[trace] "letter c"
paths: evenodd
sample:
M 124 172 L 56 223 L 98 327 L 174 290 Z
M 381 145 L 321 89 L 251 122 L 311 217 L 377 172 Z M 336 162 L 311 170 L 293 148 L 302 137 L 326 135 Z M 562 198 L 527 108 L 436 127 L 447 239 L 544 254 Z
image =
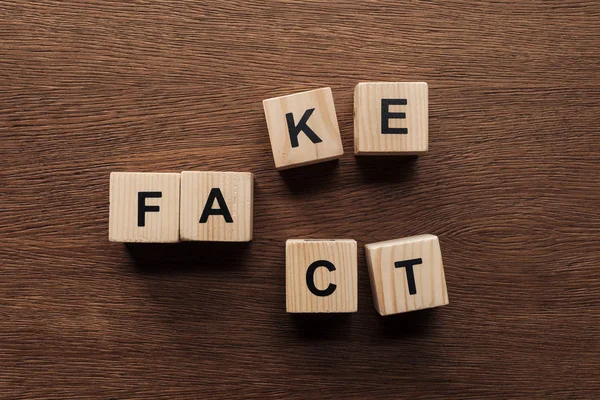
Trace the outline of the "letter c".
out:
M 331 295 L 336 289 L 337 285 L 331 282 L 326 289 L 322 290 L 318 289 L 315 285 L 314 280 L 314 274 L 318 267 L 325 267 L 331 272 L 336 270 L 335 266 L 329 261 L 325 260 L 317 260 L 310 265 L 307 270 L 306 276 L 306 280 L 308 288 L 310 292 L 317 296 L 324 297 Z

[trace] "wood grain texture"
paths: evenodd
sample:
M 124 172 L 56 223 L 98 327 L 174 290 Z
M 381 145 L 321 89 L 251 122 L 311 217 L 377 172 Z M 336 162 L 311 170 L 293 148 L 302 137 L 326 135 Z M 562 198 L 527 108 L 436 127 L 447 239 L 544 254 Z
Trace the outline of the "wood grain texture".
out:
M 204 241 L 246 242 L 252 240 L 253 230 L 253 173 L 243 172 L 187 171 L 183 171 L 181 175 L 181 191 L 180 232 L 181 240 Z M 201 221 L 205 209 L 212 210 L 218 214 L 207 214 L 207 220 Z M 211 197 L 214 189 L 219 189 L 218 193 Z M 226 220 L 224 211 L 231 220 Z M 219 203 L 219 198 L 222 199 L 223 204 Z
M 179 241 L 180 191 L 180 173 L 144 173 L 112 172 L 110 176 L 109 223 L 109 240 L 116 242 L 174 243 Z M 146 209 L 140 219 L 139 211 Z M 147 197 L 139 198 L 145 192 Z
M 0 1 L 0 187 L 0 314 L 0 399 L 222 399 L 459 398 L 464 399 L 599 398 L 600 274 L 600 216 L 600 122 L 600 4 L 596 1 L 423 1 L 378 3 L 369 1 L 194 2 L 184 1 L 42 1 Z M 450 305 L 382 319 L 371 306 L 371 291 L 363 251 L 358 256 L 359 311 L 348 316 L 296 319 L 285 312 L 285 239 L 295 237 L 344 237 L 356 239 L 359 245 L 426 232 L 441 239 Z M 243 244 L 199 243 L 125 246 L 107 241 L 110 171 L 180 172 L 184 170 L 249 171 L 255 174 L 254 240 Z M 429 83 L 429 152 L 415 159 L 353 157 L 353 89 L 361 81 L 423 81 Z M 345 154 L 339 161 L 279 172 L 274 169 L 261 100 L 325 86 L 332 87 Z
M 354 146 L 356 155 L 418 155 L 428 151 L 428 87 L 426 82 L 360 82 L 354 89 Z M 383 105 L 382 100 L 394 101 L 401 100 L 404 104 L 391 104 Z M 403 133 L 388 133 L 404 129 Z M 385 119 L 387 126 L 383 125 Z
M 357 274 L 357 242 L 352 239 L 287 239 L 286 244 L 286 311 L 290 313 L 352 313 L 357 311 L 358 301 Z M 333 290 L 329 295 L 315 295 L 314 290 L 319 291 Z M 309 273 L 314 286 L 311 291 L 309 287 Z M 322 264 L 323 260 L 331 264 L 327 265 Z M 310 268 L 316 268 L 311 272 Z
M 263 100 L 264 112 L 276 168 L 280 170 L 303 166 L 338 159 L 343 155 L 343 147 L 331 88 L 327 87 Z M 295 131 L 291 132 L 289 127 L 295 127 Z M 292 137 L 297 141 L 292 143 Z M 288 119 L 291 113 L 292 119 Z
M 399 239 L 394 239 L 365 245 L 365 255 L 373 294 L 373 303 L 378 312 L 383 316 L 447 305 L 449 302 L 444 272 L 442 256 L 438 238 L 433 235 L 425 234 Z M 410 260 L 419 260 L 418 265 L 410 265 L 412 281 L 414 292 L 409 289 L 409 281 L 407 267 L 397 267 L 394 263 Z

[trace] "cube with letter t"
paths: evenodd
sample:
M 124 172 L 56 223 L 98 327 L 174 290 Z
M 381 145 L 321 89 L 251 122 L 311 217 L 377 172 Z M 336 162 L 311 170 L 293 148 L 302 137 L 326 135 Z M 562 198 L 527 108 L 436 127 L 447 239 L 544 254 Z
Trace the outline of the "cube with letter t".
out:
M 348 313 L 357 311 L 358 296 L 357 275 L 357 242 L 350 239 L 322 240 L 296 239 L 289 239 L 286 243 L 286 310 L 290 313 Z
M 110 199 L 109 240 L 117 242 L 162 242 L 167 243 L 179 241 L 180 173 L 147 173 L 113 172 L 110 175 Z
M 252 240 L 253 232 L 253 174 L 248 172 L 220 172 L 184 171 L 181 175 L 181 193 L 180 232 L 181 240 L 188 241 L 203 241 L 246 242 Z
M 375 243 L 365 245 L 366 255 L 372 289 L 375 308 L 383 316 L 445 305 L 449 303 L 440 247 L 438 238 L 433 235 L 421 235 L 406 238 Z
M 331 89 L 327 87 L 310 91 L 264 100 L 263 104 L 275 165 L 279 170 L 317 163 L 339 158 L 343 155 L 343 148 Z
M 423 82 L 367 82 L 356 85 L 354 95 L 354 117 L 355 155 L 415 155 L 426 152 L 428 148 L 428 85 Z

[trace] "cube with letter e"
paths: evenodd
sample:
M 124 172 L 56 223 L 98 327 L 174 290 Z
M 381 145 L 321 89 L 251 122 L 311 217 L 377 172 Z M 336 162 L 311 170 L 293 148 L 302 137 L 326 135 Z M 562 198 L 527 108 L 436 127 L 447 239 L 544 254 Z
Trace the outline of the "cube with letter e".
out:
M 356 85 L 354 95 L 354 121 L 355 155 L 416 155 L 428 151 L 428 87 L 426 82 L 366 82 Z

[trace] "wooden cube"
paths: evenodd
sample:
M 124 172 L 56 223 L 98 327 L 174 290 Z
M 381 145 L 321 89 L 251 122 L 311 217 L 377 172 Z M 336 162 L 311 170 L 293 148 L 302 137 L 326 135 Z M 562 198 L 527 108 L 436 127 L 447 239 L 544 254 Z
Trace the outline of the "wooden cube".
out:
M 375 307 L 382 316 L 445 305 L 449 303 L 443 267 L 441 252 L 438 238 L 433 235 L 419 235 L 400 239 L 368 244 L 365 248 Z
M 117 242 L 161 242 L 166 243 L 177 242 L 179 238 L 180 175 L 179 173 L 143 173 L 111 172 L 110 177 L 110 195 L 109 240 Z
M 415 155 L 428 151 L 428 85 L 423 82 L 412 82 L 408 83 L 394 82 L 368 82 L 360 83 L 355 87 L 354 98 L 355 155 Z
M 355 240 L 347 239 L 325 240 L 290 239 L 286 243 L 286 308 L 288 313 L 343 313 L 356 312 L 358 301 L 357 272 L 357 244 Z
M 264 100 L 263 105 L 276 168 L 280 170 L 337 159 L 343 155 L 343 149 L 331 89 L 327 87 L 320 89 Z
M 185 171 L 181 175 L 181 193 L 180 232 L 181 240 L 192 241 L 246 242 L 252 240 L 253 230 L 253 174 L 246 172 L 207 172 Z

